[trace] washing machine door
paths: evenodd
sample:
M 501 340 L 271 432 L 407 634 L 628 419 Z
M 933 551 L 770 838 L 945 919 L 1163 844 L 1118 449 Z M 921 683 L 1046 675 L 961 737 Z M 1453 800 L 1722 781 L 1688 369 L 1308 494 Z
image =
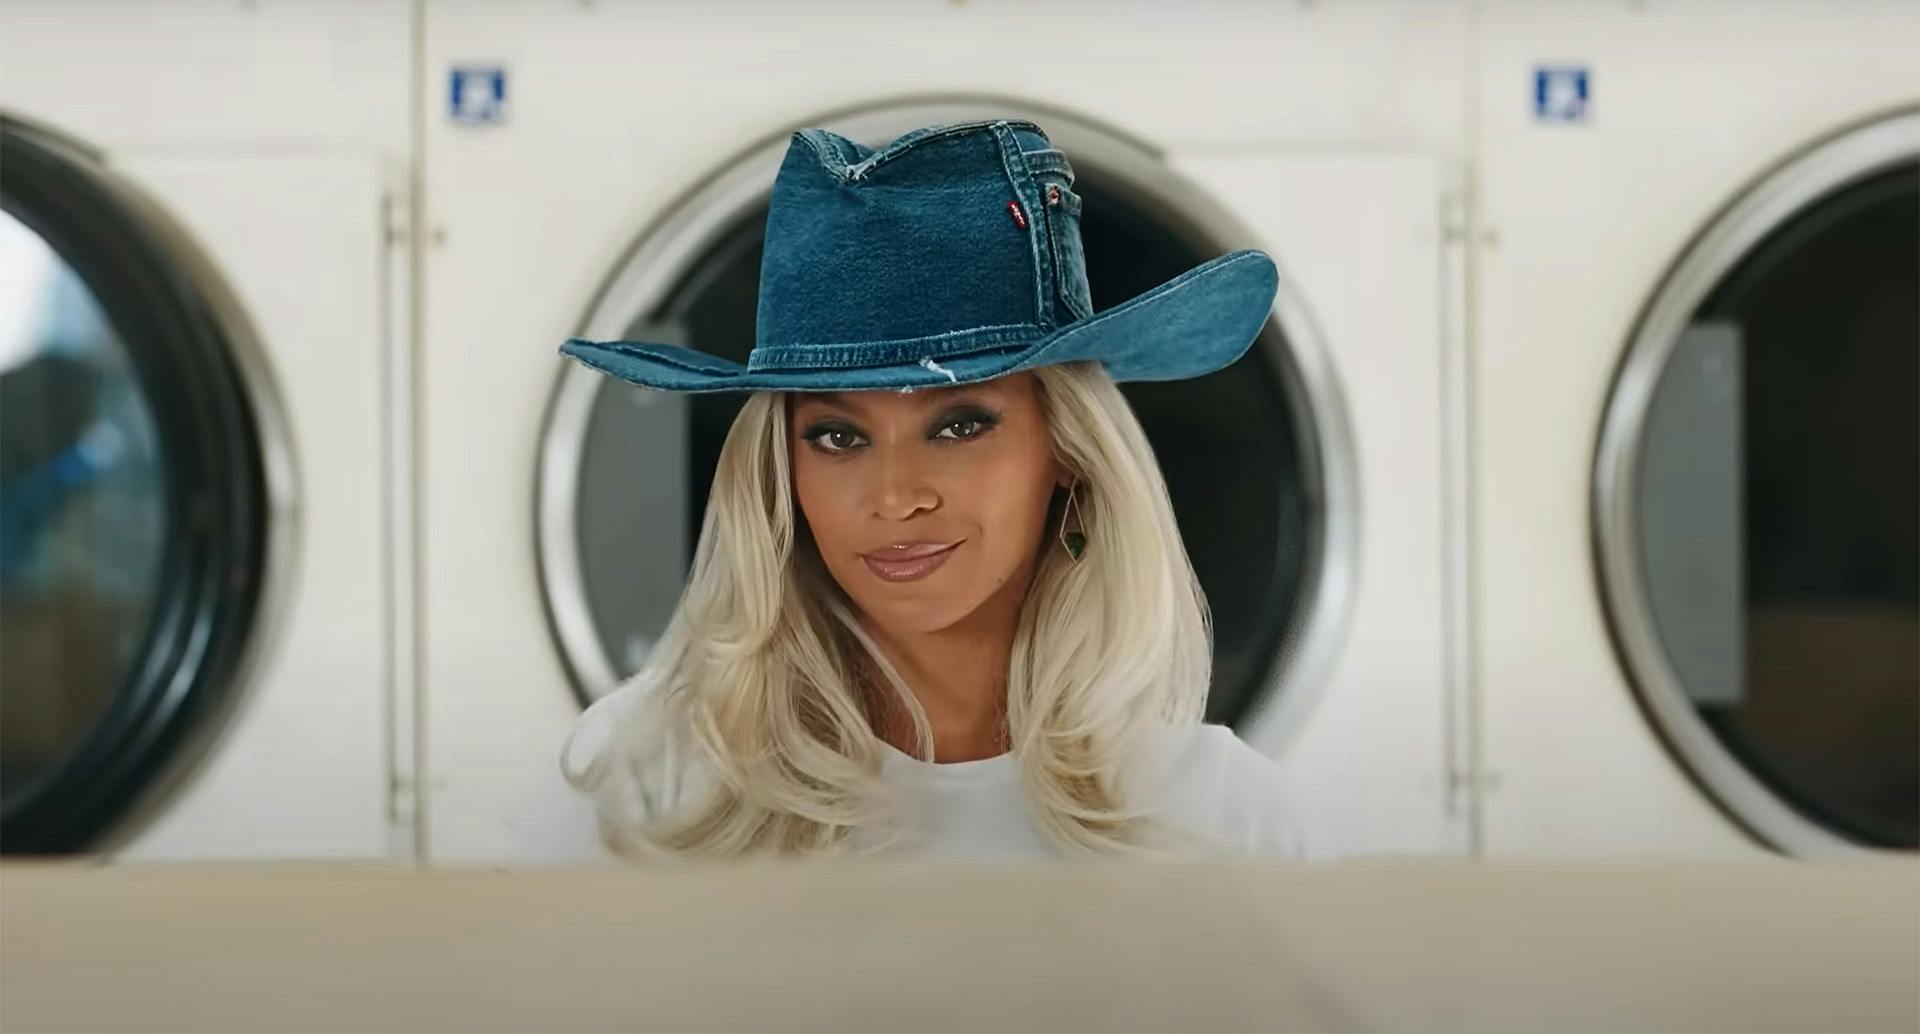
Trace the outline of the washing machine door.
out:
M 1650 304 L 1618 375 L 1599 448 L 1595 496 L 1596 549 L 1616 641 L 1645 708 L 1697 780 L 1730 814 L 1773 846 L 1800 854 L 1920 848 L 1920 408 L 1920 111 L 1852 127 L 1797 154 L 1741 195 L 1697 238 Z
M 83 851 L 183 773 L 231 708 L 237 670 L 262 594 L 267 538 L 267 483 L 253 403 L 231 358 L 245 331 L 154 212 L 94 155 L 35 123 L 0 116 L 0 427 L 0 842 L 7 854 Z
M 1240 361 L 1205 378 L 1121 385 L 1152 442 L 1215 622 L 1215 677 L 1207 707 L 1208 720 L 1236 724 L 1263 709 L 1300 645 L 1314 641 L 1314 619 L 1334 611 L 1326 598 L 1329 525 L 1326 480 L 1331 449 L 1321 416 L 1331 405 L 1297 360 L 1301 349 L 1319 346 L 1291 297 L 1284 297 L 1257 342 Z M 650 392 L 571 365 L 562 374 L 549 412 L 540 475 L 539 548 L 546 599 L 555 635 L 583 702 L 603 694 L 644 662 L 680 595 L 722 442 L 744 396 Z M 767 192 L 786 140 L 748 156 L 646 234 L 611 280 L 579 332 L 584 336 L 673 342 L 745 363 L 751 348 Z M 1254 238 L 1144 148 L 1056 114 L 1036 116 L 1074 161 L 1094 308 L 1109 308 L 1233 247 L 1249 245 Z M 831 129 L 875 144 L 916 126 L 983 116 L 959 106 L 881 111 L 827 124 Z

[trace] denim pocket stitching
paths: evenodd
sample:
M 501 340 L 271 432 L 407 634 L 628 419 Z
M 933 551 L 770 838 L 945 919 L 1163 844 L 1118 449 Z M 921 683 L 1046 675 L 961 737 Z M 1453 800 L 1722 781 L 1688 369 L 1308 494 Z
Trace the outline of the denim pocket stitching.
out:
M 1045 194 L 1057 194 L 1061 202 L 1057 205 L 1047 205 L 1050 244 L 1052 252 L 1055 293 L 1068 311 L 1078 319 L 1088 319 L 1092 314 L 1090 305 L 1083 307 L 1071 289 L 1070 277 L 1064 262 L 1062 253 L 1067 235 L 1078 231 L 1082 205 L 1081 197 L 1068 187 L 1055 182 L 1047 182 Z M 1083 243 L 1081 249 L 1081 265 L 1085 262 Z
M 928 127 L 910 132 L 890 142 L 861 161 L 848 166 L 845 177 L 848 182 L 858 182 L 864 180 L 874 168 L 922 143 L 1005 123 L 1010 127 L 1024 127 L 1040 131 L 1040 127 L 1029 121 L 995 119 L 966 122 L 936 127 Z
M 839 148 L 817 130 L 811 129 L 804 129 L 794 132 L 793 138 L 805 144 L 825 170 L 837 178 L 844 179 L 846 166 L 845 160 L 839 153 Z M 821 150 L 823 145 L 834 151 L 834 155 L 830 156 Z
M 1041 220 L 1050 220 L 1051 213 L 1046 212 L 1045 197 L 1039 181 L 1027 163 L 1026 155 L 1013 131 L 1014 122 L 997 122 L 990 128 L 999 142 L 1003 169 L 1018 204 L 1029 216 L 1026 231 L 1029 254 L 1033 263 L 1033 309 L 1035 322 L 1051 327 L 1056 324 L 1055 314 L 1048 302 L 1049 285 L 1058 282 L 1049 228 L 1049 243 L 1043 246 L 1037 238 L 1032 215 L 1039 212 Z

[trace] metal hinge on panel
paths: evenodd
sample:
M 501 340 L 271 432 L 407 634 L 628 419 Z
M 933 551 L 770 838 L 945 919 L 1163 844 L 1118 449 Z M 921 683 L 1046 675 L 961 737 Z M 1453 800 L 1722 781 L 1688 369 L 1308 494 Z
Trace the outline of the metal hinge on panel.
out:
M 410 216 L 404 193 L 405 187 L 388 187 L 381 197 L 381 218 L 384 241 L 389 250 L 404 248 L 408 239 L 408 223 Z
M 1464 853 L 1480 852 L 1484 800 L 1498 782 L 1484 771 L 1474 637 L 1472 437 L 1473 260 L 1471 242 L 1473 219 L 1471 169 L 1454 165 L 1439 198 L 1438 216 L 1441 281 L 1442 405 L 1443 533 L 1443 645 L 1448 828 L 1455 846 Z
M 1469 229 L 1466 198 L 1462 189 L 1450 189 L 1442 193 L 1440 201 L 1440 216 L 1441 238 L 1444 244 L 1457 244 L 1466 240 Z
M 381 326 L 383 366 L 381 415 L 384 447 L 383 563 L 387 653 L 385 667 L 389 770 L 387 810 L 391 857 L 398 861 L 419 861 L 423 842 L 419 785 L 421 729 L 418 681 L 415 558 L 416 491 L 414 401 L 416 397 L 415 326 L 415 270 L 411 226 L 414 216 L 408 170 L 401 166 L 391 172 L 380 203 Z

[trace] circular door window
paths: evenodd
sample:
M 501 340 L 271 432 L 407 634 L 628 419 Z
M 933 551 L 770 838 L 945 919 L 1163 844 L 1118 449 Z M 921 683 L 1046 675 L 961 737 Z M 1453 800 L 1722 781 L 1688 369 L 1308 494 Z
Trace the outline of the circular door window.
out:
M 0 116 L 0 475 L 0 849 L 10 853 L 62 853 L 88 849 L 184 774 L 231 703 L 233 674 L 260 597 L 265 540 L 265 482 L 253 415 L 230 355 L 237 331 L 180 260 L 188 254 L 150 209 L 89 152 L 36 125 Z
M 1263 705 L 1301 644 L 1324 640 L 1311 627 L 1335 614 L 1327 565 L 1347 563 L 1343 517 L 1328 509 L 1329 483 L 1348 473 L 1344 440 L 1324 431 L 1331 391 L 1303 376 L 1296 351 L 1320 347 L 1283 282 L 1283 297 L 1260 339 L 1238 363 L 1200 379 L 1120 385 L 1152 442 L 1215 622 L 1215 678 L 1206 715 L 1212 722 L 1237 723 Z M 540 477 L 540 557 L 552 625 L 584 702 L 595 698 L 638 669 L 667 623 L 690 565 L 720 446 L 745 396 L 656 392 L 567 365 L 549 413 Z M 745 159 L 645 237 L 602 294 L 581 335 L 671 342 L 746 363 L 752 342 L 767 195 L 785 138 Z M 1048 113 L 1035 118 L 1074 162 L 1094 309 L 1103 311 L 1247 239 L 1226 215 L 1195 201 L 1153 154 L 1071 119 Z M 982 110 L 955 106 L 886 111 L 825 123 L 846 136 L 879 142 L 913 127 L 983 117 Z
M 1596 543 L 1611 619 L 1633 681 L 1650 715 L 1704 787 L 1736 818 L 1776 848 L 1805 854 L 1920 848 L 1920 363 L 1920 112 L 1855 127 L 1804 151 L 1736 200 L 1684 255 L 1647 311 L 1619 375 L 1601 441 L 1596 484 Z

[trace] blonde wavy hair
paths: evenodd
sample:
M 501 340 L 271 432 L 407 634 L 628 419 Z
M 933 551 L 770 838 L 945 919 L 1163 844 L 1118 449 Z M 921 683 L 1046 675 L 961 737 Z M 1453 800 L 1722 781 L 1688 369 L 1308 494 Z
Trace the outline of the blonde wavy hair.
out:
M 688 581 L 667 628 L 642 669 L 614 691 L 627 707 L 584 772 L 561 765 L 568 784 L 593 798 L 601 837 L 621 856 L 667 859 L 750 855 L 869 854 L 892 848 L 903 837 L 901 802 L 879 775 L 889 748 L 873 728 L 880 699 L 861 691 L 862 667 L 881 673 L 913 728 L 919 758 L 933 760 L 930 724 L 922 707 L 854 615 L 855 611 L 820 559 L 793 493 L 785 393 L 762 392 L 748 398 L 723 445 Z M 1007 674 L 1006 735 L 1022 772 L 1022 787 L 1043 836 L 1069 854 L 1171 855 L 1192 846 L 1187 834 L 1165 827 L 1135 803 L 1128 762 L 1159 731 L 1201 723 L 1211 672 L 1211 616 L 1184 546 L 1156 457 L 1130 406 L 1098 361 L 1034 367 L 1056 459 L 1079 481 L 1076 501 L 1088 541 L 1078 564 L 1054 543 L 1064 492 L 1056 492 L 1030 590 L 1020 609 Z M 683 778 L 696 757 L 709 777 L 704 794 L 683 801 Z

